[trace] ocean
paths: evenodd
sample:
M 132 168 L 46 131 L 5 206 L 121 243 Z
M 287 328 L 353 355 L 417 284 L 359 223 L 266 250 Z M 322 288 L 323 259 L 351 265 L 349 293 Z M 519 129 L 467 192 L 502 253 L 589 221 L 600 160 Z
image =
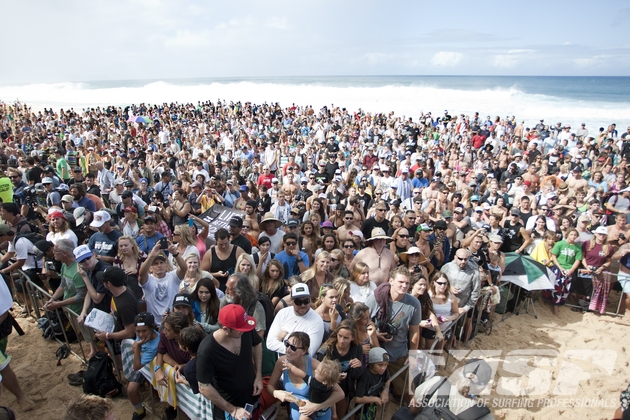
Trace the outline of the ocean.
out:
M 43 83 L 6 86 L 0 86 L 0 100 L 9 103 L 19 100 L 37 110 L 45 108 L 73 108 L 77 110 L 89 107 L 113 105 L 122 106 L 130 104 L 176 102 L 182 103 L 221 99 L 230 101 L 279 103 L 283 108 L 292 104 L 312 105 L 314 109 L 332 105 L 344 107 L 353 112 L 359 108 L 367 112 L 390 112 L 416 120 L 421 112 L 429 112 L 438 117 L 447 109 L 451 115 L 480 113 L 482 118 L 514 116 L 531 128 L 542 118 L 549 124 L 563 123 L 576 128 L 584 122 L 591 133 L 614 122 L 621 133 L 630 123 L 630 77 L 462 76 L 306 76 L 301 77 L 217 78 L 206 78 Z

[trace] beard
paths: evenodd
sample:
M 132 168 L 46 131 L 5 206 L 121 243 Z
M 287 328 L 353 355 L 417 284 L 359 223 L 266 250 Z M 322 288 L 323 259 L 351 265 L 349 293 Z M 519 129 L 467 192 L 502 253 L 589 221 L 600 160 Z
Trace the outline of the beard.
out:
M 225 294 L 225 298 L 227 303 L 230 304 L 234 303 L 234 301 L 233 297 L 227 294 Z

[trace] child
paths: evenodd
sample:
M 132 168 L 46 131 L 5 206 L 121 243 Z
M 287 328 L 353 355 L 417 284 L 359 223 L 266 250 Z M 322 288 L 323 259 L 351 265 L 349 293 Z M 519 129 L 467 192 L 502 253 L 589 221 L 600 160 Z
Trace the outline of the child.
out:
M 369 351 L 369 368 L 364 370 L 357 384 L 356 395 L 356 404 L 364 403 L 363 414 L 359 416 L 359 420 L 372 420 L 376 419 L 376 415 L 379 407 L 387 403 L 389 399 L 389 386 L 390 384 L 388 368 L 389 354 L 383 348 L 375 347 Z
M 303 371 L 292 364 L 285 361 L 285 369 L 289 370 L 295 375 L 304 379 L 309 386 L 309 401 L 316 404 L 324 403 L 332 394 L 334 385 L 340 381 L 341 375 L 339 364 L 335 361 L 328 359 L 324 359 L 318 365 L 314 372 L 312 378 Z M 300 420 L 314 419 L 320 415 L 319 413 L 326 413 L 326 411 L 317 412 L 310 416 L 301 415 Z
M 143 312 L 136 316 L 135 321 L 135 325 L 136 339 L 132 345 L 133 361 L 133 367 L 134 371 L 129 380 L 127 388 L 127 392 L 129 399 L 133 406 L 135 411 L 131 420 L 142 420 L 146 415 L 146 411 L 143 405 L 139 392 L 139 387 L 145 379 L 140 370 L 146 365 L 151 362 L 156 355 L 159 341 L 159 336 L 155 330 L 156 327 L 154 317 L 151 313 Z
M 196 377 L 197 350 L 201 342 L 204 338 L 204 333 L 196 327 L 187 327 L 181 331 L 179 339 L 179 344 L 182 350 L 188 352 L 191 358 L 186 364 L 183 370 L 183 376 L 179 370 L 176 374 L 176 382 L 189 385 L 195 395 L 199 393 L 198 383 Z

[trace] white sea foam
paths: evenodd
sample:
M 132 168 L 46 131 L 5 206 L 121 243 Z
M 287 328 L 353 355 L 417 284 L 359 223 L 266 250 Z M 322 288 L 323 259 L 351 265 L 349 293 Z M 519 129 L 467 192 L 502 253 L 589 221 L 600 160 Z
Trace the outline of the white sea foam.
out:
M 583 101 L 546 95 L 525 93 L 515 85 L 509 88 L 474 90 L 463 90 L 423 86 L 337 87 L 323 84 L 288 84 L 250 81 L 216 82 L 188 86 L 162 81 L 157 81 L 134 87 L 107 87 L 95 88 L 87 83 L 58 83 L 0 87 L 0 99 L 10 103 L 17 99 L 32 106 L 36 111 L 45 108 L 81 108 L 112 105 L 123 106 L 135 103 L 192 102 L 222 99 L 230 101 L 273 102 L 278 102 L 284 107 L 293 103 L 312 105 L 315 109 L 332 104 L 345 107 L 352 112 L 360 108 L 369 112 L 391 112 L 416 119 L 422 110 L 440 116 L 446 108 L 452 116 L 462 113 L 470 115 L 479 110 L 481 116 L 516 116 L 518 120 L 525 120 L 527 126 L 533 126 L 543 117 L 547 123 L 563 122 L 577 127 L 584 121 L 593 133 L 596 128 L 615 122 L 623 130 L 630 121 L 630 102 L 619 103 L 595 101 Z

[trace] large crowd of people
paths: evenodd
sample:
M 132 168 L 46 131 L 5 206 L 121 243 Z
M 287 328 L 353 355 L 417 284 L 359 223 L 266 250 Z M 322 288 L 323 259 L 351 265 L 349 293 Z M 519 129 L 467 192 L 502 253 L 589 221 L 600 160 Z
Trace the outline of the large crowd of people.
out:
M 577 293 L 584 309 L 604 314 L 614 277 L 609 272 L 611 263 L 620 261 L 618 281 L 625 295 L 626 316 L 630 316 L 630 186 L 630 127 L 620 135 L 614 124 L 597 129 L 543 121 L 529 128 L 514 117 L 421 114 L 419 118 L 324 107 L 208 101 L 196 103 L 33 111 L 21 103 L 0 105 L 0 168 L 13 185 L 0 208 L 0 240 L 9 244 L 0 269 L 17 302 L 25 298 L 23 283 L 8 281 L 18 268 L 52 295 L 44 309 L 68 308 L 78 315 L 73 325 L 95 354 L 99 343 L 109 339 L 117 353 L 122 339 L 134 339 L 134 368 L 138 370 L 157 356 L 155 375 L 159 387 L 167 385 L 164 363 L 178 369 L 178 379 L 213 402 L 215 419 L 250 418 L 252 411 L 288 401 L 291 419 L 344 417 L 352 400 L 366 404 L 365 419 L 374 419 L 378 408 L 394 398 L 409 403 L 415 392 L 404 385 L 404 375 L 390 379 L 406 362 L 409 351 L 430 348 L 437 339 L 443 346 L 453 321 L 464 317 L 464 337 L 469 337 L 483 291 L 497 295 L 507 253 L 529 255 L 555 273 L 554 288 L 543 293 L 557 316 L 571 293 Z M 114 332 L 93 332 L 82 323 L 92 307 L 113 313 L 117 323 Z M 201 216 L 216 204 L 240 211 L 229 220 L 229 229 L 214 229 Z M 137 392 L 142 374 L 128 379 L 134 420 L 143 419 L 147 413 Z M 1 372 L 20 401 L 26 401 L 14 376 L 4 375 L 9 363 Z

